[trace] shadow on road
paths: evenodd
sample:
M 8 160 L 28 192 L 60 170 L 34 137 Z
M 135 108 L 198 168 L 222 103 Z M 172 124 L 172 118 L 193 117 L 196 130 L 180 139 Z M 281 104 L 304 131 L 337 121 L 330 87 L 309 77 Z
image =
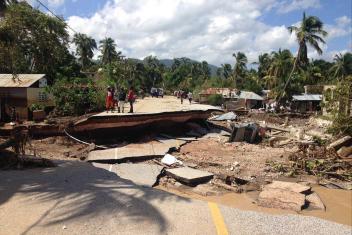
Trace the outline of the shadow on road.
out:
M 157 224 L 161 233 L 166 233 L 167 222 L 159 210 L 151 204 L 152 201 L 177 200 L 188 200 L 168 193 L 150 188 L 145 188 L 134 184 L 130 181 L 120 178 L 115 174 L 99 168 L 98 169 L 87 163 L 69 162 L 58 162 L 58 167 L 17 171 L 0 171 L 0 206 L 5 203 L 16 194 L 24 197 L 31 204 L 34 197 L 36 202 L 51 203 L 46 212 L 22 234 L 25 234 L 37 225 L 46 226 L 72 220 L 81 217 L 96 217 L 100 215 L 111 215 L 118 220 L 120 218 L 127 218 L 137 223 L 142 221 Z

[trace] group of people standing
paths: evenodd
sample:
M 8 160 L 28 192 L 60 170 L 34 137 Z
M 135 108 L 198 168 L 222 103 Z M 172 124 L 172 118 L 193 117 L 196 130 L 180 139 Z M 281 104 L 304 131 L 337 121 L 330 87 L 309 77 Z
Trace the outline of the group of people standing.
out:
M 181 101 L 181 104 L 183 104 L 183 100 L 186 99 L 190 100 L 189 101 L 189 104 L 191 104 L 193 99 L 193 95 L 190 91 L 188 92 L 180 90 L 181 91 L 178 91 L 176 95 L 177 95 L 178 99 L 179 97 Z
M 130 105 L 130 108 L 129 113 L 133 113 L 133 104 L 135 100 L 135 94 L 132 86 L 129 90 L 127 95 L 126 90 L 123 88 L 119 89 L 118 91 L 113 88 L 109 86 L 107 89 L 106 102 L 106 108 L 107 112 L 112 111 L 110 112 L 114 112 L 116 106 L 119 113 L 121 112 L 124 113 L 124 108 L 126 100 L 126 97 Z

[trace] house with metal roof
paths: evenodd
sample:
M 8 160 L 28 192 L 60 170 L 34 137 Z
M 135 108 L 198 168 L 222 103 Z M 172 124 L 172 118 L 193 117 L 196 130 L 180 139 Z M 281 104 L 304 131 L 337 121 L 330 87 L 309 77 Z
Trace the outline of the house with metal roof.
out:
M 45 88 L 47 85 L 47 80 L 44 74 L 0 74 L 0 121 L 9 121 L 13 111 L 14 107 L 16 111 L 16 115 L 18 120 L 26 120 L 30 118 L 31 114 L 30 109 L 34 104 L 44 106 L 54 106 L 54 103 L 50 96 L 45 92 Z
M 303 93 L 305 94 L 297 95 L 293 95 L 292 98 L 292 109 L 294 110 L 302 113 L 320 111 L 321 109 L 321 103 L 323 99 L 323 95 L 319 94 L 309 94 Z

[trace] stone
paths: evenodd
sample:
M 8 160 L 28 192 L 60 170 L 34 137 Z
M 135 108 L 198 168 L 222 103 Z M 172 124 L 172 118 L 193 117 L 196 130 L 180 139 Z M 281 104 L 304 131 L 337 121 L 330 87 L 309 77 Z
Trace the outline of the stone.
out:
M 298 193 L 302 193 L 309 192 L 311 189 L 311 187 L 303 185 L 296 183 L 280 181 L 273 181 L 272 183 L 264 186 L 264 190 L 269 189 L 277 189 L 281 190 L 294 192 Z
M 305 204 L 305 195 L 304 195 L 300 193 L 278 189 L 266 189 L 259 194 L 258 205 L 265 207 L 283 209 L 291 210 L 296 211 L 301 211 L 302 208 Z
M 327 150 L 333 149 L 337 150 L 343 146 L 347 146 L 352 144 L 352 137 L 350 136 L 346 136 L 344 137 L 339 139 L 335 141 L 328 145 L 327 149 L 329 149 Z
M 325 210 L 326 208 L 324 204 L 321 199 L 317 193 L 314 192 L 306 196 L 306 200 L 312 208 L 314 208 L 318 209 L 326 211 Z
M 166 170 L 166 174 L 172 177 L 181 182 L 188 184 L 196 184 L 203 183 L 207 182 L 212 179 L 214 175 L 211 173 L 187 167 L 183 167 L 179 168 L 169 169 Z
M 352 145 L 350 146 L 342 146 L 337 152 L 338 156 L 342 158 L 348 158 L 351 154 L 352 156 Z
M 158 165 L 146 164 L 139 163 L 137 164 L 130 164 L 125 163 L 121 164 L 115 164 L 113 169 L 116 174 L 120 177 L 124 179 L 130 180 L 134 183 L 138 185 L 149 187 L 150 187 L 154 186 L 157 181 L 158 176 L 160 175 L 163 169 L 163 167 Z
M 150 159 L 154 157 L 161 157 L 165 155 L 170 149 L 168 145 L 158 142 L 153 143 L 131 144 L 123 147 L 107 149 L 105 150 L 99 150 L 91 151 L 88 155 L 87 161 L 103 162 L 110 161 L 117 162 L 136 161 L 141 160 Z

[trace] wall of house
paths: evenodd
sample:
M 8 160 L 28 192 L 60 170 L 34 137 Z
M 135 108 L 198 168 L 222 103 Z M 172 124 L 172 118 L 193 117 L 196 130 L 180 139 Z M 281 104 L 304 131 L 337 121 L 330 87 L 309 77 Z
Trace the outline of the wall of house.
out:
M 53 97 L 51 94 L 48 94 L 46 93 L 44 88 L 27 88 L 27 103 L 28 107 L 30 107 L 34 104 L 39 104 L 45 106 L 54 106 L 54 102 Z
M 24 120 L 28 118 L 27 101 L 27 93 L 26 88 L 12 88 L 0 87 L 0 92 L 1 112 L 1 116 L 2 120 L 6 115 L 10 116 L 11 114 L 11 107 L 16 107 L 16 111 L 20 120 Z

